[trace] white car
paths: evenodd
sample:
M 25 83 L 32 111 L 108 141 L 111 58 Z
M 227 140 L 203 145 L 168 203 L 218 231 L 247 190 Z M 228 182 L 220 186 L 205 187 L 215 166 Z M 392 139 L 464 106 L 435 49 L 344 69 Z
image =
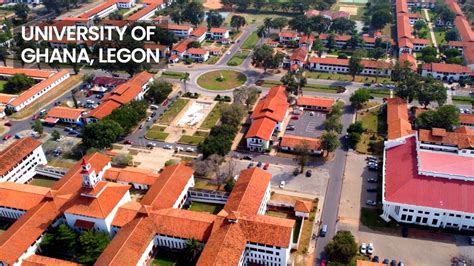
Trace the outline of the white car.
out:
M 362 243 L 360 247 L 360 253 L 362 254 L 366 254 L 367 252 L 367 247 L 366 243 Z
M 163 148 L 165 149 L 169 149 L 170 150 L 174 148 L 172 146 L 167 144 L 166 146 L 165 144 Z
M 178 146 L 176 146 L 176 150 L 177 152 L 184 151 L 184 149 L 182 147 Z
M 286 183 L 285 181 L 281 181 L 279 187 L 282 189 L 285 187 Z
M 194 148 L 191 147 L 187 147 L 186 150 L 188 152 L 194 152 L 195 151 Z
M 373 243 L 369 243 L 367 247 L 367 254 L 371 255 L 375 252 L 374 251 Z

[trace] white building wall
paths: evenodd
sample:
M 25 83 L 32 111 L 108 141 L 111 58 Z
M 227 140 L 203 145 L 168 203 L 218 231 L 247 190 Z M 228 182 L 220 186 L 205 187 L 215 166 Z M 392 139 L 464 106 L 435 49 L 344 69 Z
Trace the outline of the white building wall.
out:
M 448 80 L 455 81 L 460 81 L 458 80 L 462 77 L 468 77 L 468 74 L 454 73 L 435 72 L 423 69 L 422 72 L 422 76 L 425 77 L 431 76 L 432 77 L 439 80 L 445 80 L 450 81 Z
M 250 263 L 254 263 L 263 264 L 269 266 L 286 265 L 289 259 L 290 253 L 290 242 L 288 248 L 284 248 L 255 243 L 251 242 L 247 242 L 245 249 L 244 256 L 244 265 Z
M 47 160 L 43 151 L 42 146 L 39 146 L 28 155 L 4 176 L 0 176 L 0 182 L 4 182 L 27 183 L 33 178 L 36 173 L 35 167 L 39 165 L 47 165 Z
M 192 187 L 194 187 L 195 182 L 194 180 L 194 176 L 192 175 L 185 187 L 181 192 L 180 196 L 177 199 L 173 206 L 173 208 L 180 208 L 185 204 L 187 197 L 189 188 Z
M 248 138 L 246 139 L 247 143 L 247 148 L 252 151 L 258 151 L 262 152 L 267 149 L 268 149 L 270 145 L 268 140 L 264 140 L 259 138 Z

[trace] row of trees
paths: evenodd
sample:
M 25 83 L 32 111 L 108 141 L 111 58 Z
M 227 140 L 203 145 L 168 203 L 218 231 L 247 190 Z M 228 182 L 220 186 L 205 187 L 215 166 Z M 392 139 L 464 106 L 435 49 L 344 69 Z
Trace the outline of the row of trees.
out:
M 160 80 L 158 81 L 154 81 L 149 85 L 149 89 L 146 95 L 146 98 L 150 100 L 152 102 L 156 104 L 160 104 L 166 100 L 171 92 L 172 92 L 173 87 L 172 83 L 169 82 L 164 80 Z
M 274 52 L 273 48 L 267 45 L 264 45 L 257 47 L 254 51 L 252 55 L 252 64 L 257 67 L 262 67 L 266 73 L 267 69 L 275 69 L 279 67 L 282 63 L 285 55 L 281 52 L 278 52 L 274 54 Z
M 339 34 L 350 34 L 354 33 L 356 29 L 354 21 L 346 18 L 337 18 L 331 21 L 331 20 L 323 16 L 314 16 L 309 18 L 303 15 L 301 15 L 291 19 L 288 23 L 293 30 L 307 34 L 313 32 L 317 32 L 318 34 L 331 32 Z
M 199 2 L 186 0 L 178 0 L 174 3 L 165 11 L 175 23 L 179 24 L 184 23 L 190 23 L 196 26 L 200 24 L 203 20 L 205 14 L 203 5 Z
M 20 93 L 25 90 L 29 89 L 31 87 L 35 84 L 35 81 L 31 78 L 23 74 L 15 74 L 11 77 L 10 77 L 4 85 L 4 92 L 12 94 L 16 94 Z
M 146 117 L 146 111 L 147 105 L 145 101 L 132 101 L 132 102 L 121 107 L 115 110 L 107 117 L 95 123 L 91 123 L 85 126 L 82 132 L 82 143 L 87 149 L 92 148 L 102 149 L 108 147 L 120 137 L 130 132 L 132 128 L 138 125 L 138 123 Z
M 379 30 L 383 29 L 386 25 L 391 23 L 392 21 L 391 7 L 391 3 L 384 0 L 372 0 L 367 3 L 363 18 L 366 27 L 370 27 L 375 30 Z
M 222 0 L 221 2 L 227 10 L 231 10 L 235 9 L 240 12 L 244 12 L 251 8 L 256 11 L 268 10 L 272 10 L 274 12 L 278 10 L 288 13 L 290 11 L 297 13 L 302 13 L 307 10 L 311 8 L 322 10 L 328 9 L 337 1 L 333 0 L 291 0 L 287 1 L 269 0 Z

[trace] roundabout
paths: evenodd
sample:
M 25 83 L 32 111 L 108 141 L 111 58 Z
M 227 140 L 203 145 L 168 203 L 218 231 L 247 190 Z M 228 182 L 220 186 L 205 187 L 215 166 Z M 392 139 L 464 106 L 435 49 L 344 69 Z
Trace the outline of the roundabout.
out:
M 247 81 L 246 75 L 239 71 L 231 70 L 215 70 L 217 71 L 212 71 L 204 73 L 197 78 L 197 85 L 205 89 L 215 91 L 223 91 L 233 89 L 242 85 Z

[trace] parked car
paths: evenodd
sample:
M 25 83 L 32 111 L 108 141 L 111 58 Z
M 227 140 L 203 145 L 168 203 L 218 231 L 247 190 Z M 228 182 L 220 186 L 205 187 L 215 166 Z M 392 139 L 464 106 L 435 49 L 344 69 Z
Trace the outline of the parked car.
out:
M 292 130 L 290 131 L 295 130 L 295 126 L 293 125 L 288 125 L 286 128 L 286 130 Z
M 156 112 L 152 112 L 151 116 L 152 118 L 156 116 Z
M 267 170 L 268 169 L 270 164 L 269 163 L 265 163 L 264 167 L 263 165 L 263 170 Z
M 32 120 L 37 120 L 39 118 L 39 114 L 35 114 L 32 118 Z
M 139 129 L 142 129 L 144 126 L 144 124 L 140 124 Z
M 174 148 L 170 145 L 168 144 L 166 144 L 166 146 L 165 144 L 163 148 L 165 149 L 169 149 L 170 150 Z
M 323 224 L 320 230 L 320 237 L 325 237 L 327 232 L 327 224 Z
M 3 125 L 11 127 L 12 126 L 12 122 L 10 121 L 8 121 Z
M 254 163 L 249 163 L 249 166 L 248 164 L 247 168 L 251 168 L 254 167 Z
M 378 158 L 374 156 L 367 156 L 366 159 L 366 161 L 373 161 L 377 162 L 378 160 Z
M 293 120 L 298 120 L 299 118 L 299 116 L 295 115 L 294 115 L 290 118 Z
M 376 206 L 376 201 L 372 200 L 367 200 L 366 203 L 367 205 L 372 206 Z
M 307 170 L 306 173 L 306 177 L 311 177 L 312 175 L 312 170 Z
M 378 263 L 379 261 L 379 257 L 378 256 L 374 256 L 372 260 L 372 262 L 374 262 Z
M 390 262 L 390 260 L 388 259 L 384 259 L 382 262 L 382 264 L 384 264 L 388 265 Z
M 377 192 L 377 188 L 367 188 L 367 190 L 365 191 L 372 193 L 373 193 Z
M 152 117 L 147 117 L 146 119 L 146 123 L 147 122 L 151 121 Z
M 23 137 L 19 134 L 15 134 L 15 139 L 20 139 Z
M 150 148 L 156 147 L 156 143 L 150 142 L 146 145 L 146 146 Z
M 375 178 L 367 178 L 367 181 L 370 183 L 376 183 L 379 181 Z
M 367 247 L 366 243 L 362 243 L 360 247 L 360 253 L 362 254 L 366 254 L 367 252 Z
M 11 136 L 13 135 L 7 134 L 5 136 L 4 134 L 3 140 L 7 140 L 13 137 Z
M 129 140 L 126 140 L 122 143 L 126 144 L 131 145 L 133 144 L 133 142 Z
M 470 245 L 474 245 L 474 236 L 470 236 L 469 239 L 469 241 L 468 241 Z
M 177 152 L 184 151 L 184 149 L 182 147 L 178 146 L 176 146 L 176 150 Z
M 186 152 L 194 152 L 195 151 L 194 148 L 190 147 L 187 147 L 186 150 Z
M 293 175 L 296 176 L 300 174 L 300 169 L 299 168 L 295 168 L 293 172 Z
M 397 261 L 396 260 L 392 260 L 390 263 L 391 266 L 397 266 Z
M 374 248 L 373 243 L 369 243 L 367 247 L 367 254 L 372 255 L 374 251 Z
M 282 189 L 285 187 L 286 183 L 285 181 L 281 181 L 279 187 Z
M 315 114 L 315 112 L 311 111 L 310 114 L 310 116 L 314 116 Z
M 252 160 L 252 156 L 248 155 L 246 155 L 242 157 L 242 159 L 247 160 Z
M 257 167 L 260 168 L 263 166 L 263 163 L 259 161 L 257 164 Z

